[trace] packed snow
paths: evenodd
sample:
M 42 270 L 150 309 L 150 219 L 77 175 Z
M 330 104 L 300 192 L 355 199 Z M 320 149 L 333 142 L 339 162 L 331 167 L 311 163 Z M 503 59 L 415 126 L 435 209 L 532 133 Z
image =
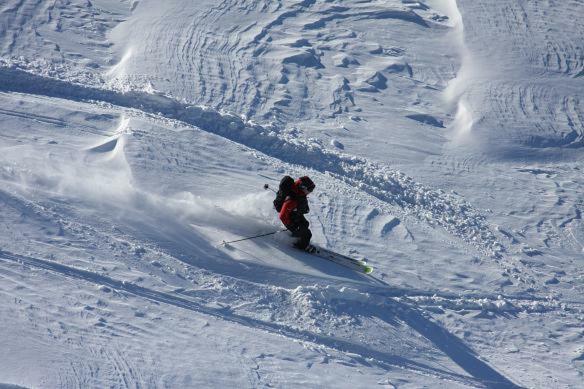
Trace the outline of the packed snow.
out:
M 456 388 L 579 388 L 584 380 L 584 44 L 584 5 L 581 0 L 550 1 L 426 0 L 236 0 L 187 2 L 179 0 L 1 0 L 0 9 L 0 388 L 196 388 L 200 387 L 397 388 L 439 387 Z M 272 207 L 273 191 L 283 175 L 310 176 L 317 186 L 309 198 L 313 243 L 367 262 L 375 271 L 368 275 L 295 249 Z M 260 238 L 224 243 L 275 232 Z

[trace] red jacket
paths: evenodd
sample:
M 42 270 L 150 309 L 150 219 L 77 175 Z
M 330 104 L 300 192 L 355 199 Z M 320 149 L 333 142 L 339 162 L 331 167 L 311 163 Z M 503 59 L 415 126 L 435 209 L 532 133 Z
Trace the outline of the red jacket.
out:
M 308 213 L 308 205 L 306 195 L 303 191 L 298 189 L 297 183 L 293 183 L 292 188 L 293 195 L 287 197 L 283 205 L 279 214 L 279 218 L 286 227 L 294 225 L 295 223 L 293 219 L 293 213 L 297 212 L 301 214 Z

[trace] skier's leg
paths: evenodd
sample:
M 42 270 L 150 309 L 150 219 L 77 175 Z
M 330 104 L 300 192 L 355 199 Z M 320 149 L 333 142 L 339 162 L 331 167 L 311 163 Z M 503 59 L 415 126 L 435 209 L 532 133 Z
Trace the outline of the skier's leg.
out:
M 312 234 L 309 228 L 309 223 L 302 215 L 302 221 L 297 231 L 297 235 L 299 238 L 295 245 L 297 247 L 304 250 L 308 247 L 312 236 Z
M 304 250 L 309 246 L 312 235 L 312 234 L 310 230 L 311 229 L 305 228 L 300 231 L 300 237 L 297 243 L 296 244 L 297 247 L 302 249 Z

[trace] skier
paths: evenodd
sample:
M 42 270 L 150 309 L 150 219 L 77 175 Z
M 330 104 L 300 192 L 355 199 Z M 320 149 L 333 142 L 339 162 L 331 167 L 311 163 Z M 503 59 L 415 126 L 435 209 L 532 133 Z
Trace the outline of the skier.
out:
M 309 212 L 307 196 L 314 190 L 315 185 L 311 179 L 307 176 L 301 177 L 294 181 L 291 177 L 285 176 L 281 181 L 274 204 L 275 208 L 279 213 L 279 218 L 289 231 L 290 230 L 293 236 L 298 238 L 294 246 L 303 250 L 310 250 L 310 242 L 312 234 L 309 228 L 309 221 L 303 216 Z

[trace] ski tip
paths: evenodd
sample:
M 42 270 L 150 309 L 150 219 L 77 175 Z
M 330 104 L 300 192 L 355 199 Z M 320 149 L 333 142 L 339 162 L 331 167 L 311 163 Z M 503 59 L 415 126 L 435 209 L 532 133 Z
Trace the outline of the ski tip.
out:
M 364 273 L 367 274 L 371 274 L 373 272 L 373 268 L 370 266 L 364 266 Z

